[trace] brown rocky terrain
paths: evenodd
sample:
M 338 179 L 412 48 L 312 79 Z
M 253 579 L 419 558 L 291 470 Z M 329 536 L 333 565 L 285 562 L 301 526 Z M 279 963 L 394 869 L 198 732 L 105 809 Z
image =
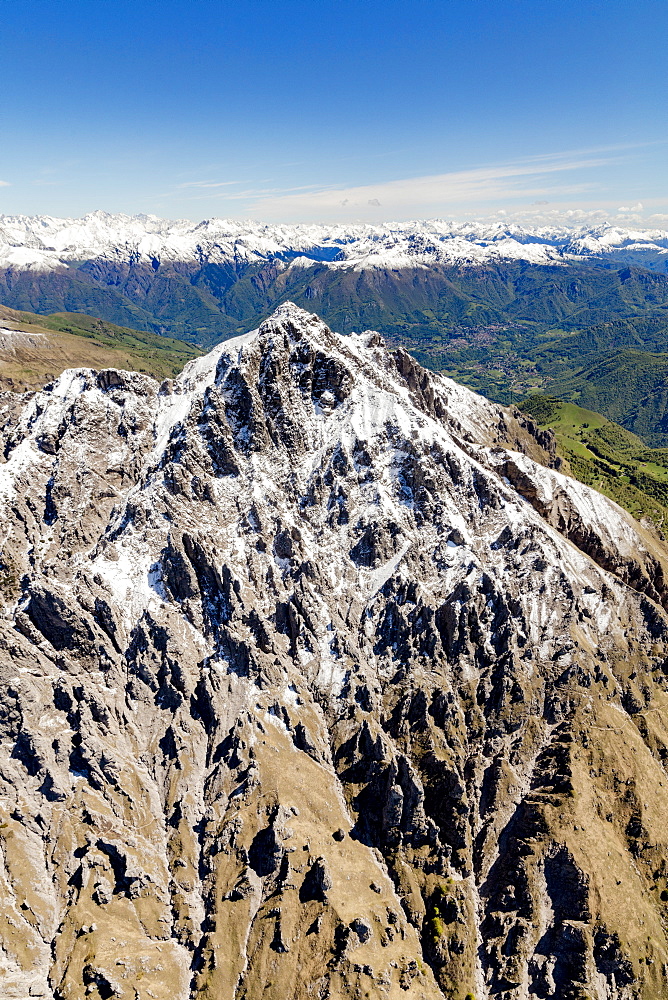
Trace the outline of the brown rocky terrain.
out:
M 559 473 L 551 436 L 514 410 L 503 409 L 385 349 L 376 333 L 340 338 L 316 318 L 287 303 L 257 330 L 191 362 L 174 382 L 108 369 L 67 371 L 38 393 L 2 394 L 0 698 L 0 977 L 3 997 L 243 1000 L 329 998 L 648 1000 L 668 996 L 668 744 L 666 551 L 613 502 Z

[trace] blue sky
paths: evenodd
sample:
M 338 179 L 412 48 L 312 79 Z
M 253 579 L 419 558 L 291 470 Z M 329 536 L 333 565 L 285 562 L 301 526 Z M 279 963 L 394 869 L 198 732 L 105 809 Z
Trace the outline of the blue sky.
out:
M 195 219 L 216 216 L 272 221 L 377 221 L 435 217 L 463 219 L 484 216 L 547 220 L 553 217 L 638 219 L 668 228 L 668 88 L 665 51 L 668 40 L 668 0 L 445 0 L 217 0 L 0 0 L 2 67 L 0 113 L 0 213 L 79 215 L 97 209 Z

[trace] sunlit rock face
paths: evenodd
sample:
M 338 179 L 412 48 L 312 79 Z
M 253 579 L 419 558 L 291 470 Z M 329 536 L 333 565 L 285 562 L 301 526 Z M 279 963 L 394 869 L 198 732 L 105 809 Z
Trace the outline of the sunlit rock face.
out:
M 316 318 L 287 303 L 259 328 L 192 362 L 172 384 L 125 372 L 70 370 L 38 394 L 2 394 L 0 740 L 0 992 L 7 997 L 248 1000 L 328 997 L 654 999 L 668 994 L 665 920 L 668 916 L 666 566 L 664 546 L 609 500 L 560 474 L 551 438 L 514 410 L 505 410 L 385 349 L 377 334 L 339 337 Z

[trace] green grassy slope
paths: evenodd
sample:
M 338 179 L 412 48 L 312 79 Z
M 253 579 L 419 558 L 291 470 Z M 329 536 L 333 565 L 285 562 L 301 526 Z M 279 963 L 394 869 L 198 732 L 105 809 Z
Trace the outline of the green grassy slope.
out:
M 144 359 L 151 373 L 163 370 L 167 374 L 177 374 L 188 360 L 201 355 L 202 351 L 195 346 L 180 340 L 153 333 L 118 326 L 92 316 L 80 313 L 56 313 L 45 317 L 34 315 L 31 321 L 50 329 L 72 334 L 96 341 L 108 347 L 129 350 L 138 359 Z
M 647 447 L 639 437 L 597 413 L 572 403 L 542 395 L 532 395 L 519 404 L 521 409 L 532 416 L 542 427 L 550 427 L 556 435 L 560 454 L 566 459 L 575 478 L 613 499 L 637 518 L 649 518 L 659 527 L 668 520 L 668 449 L 652 449 Z
M 6 345 L 0 336 L 0 387 L 16 391 L 39 388 L 69 367 L 90 367 L 98 369 L 113 367 L 146 373 L 160 380 L 178 374 L 187 362 L 202 353 L 198 347 L 155 334 L 118 326 L 84 314 L 56 314 L 45 316 L 12 310 L 0 305 L 0 326 L 30 334 L 23 343 Z
M 595 356 L 579 369 L 554 380 L 549 393 L 600 412 L 641 437 L 648 446 L 662 447 L 668 444 L 668 353 L 653 353 L 637 350 L 624 350 L 601 356 Z

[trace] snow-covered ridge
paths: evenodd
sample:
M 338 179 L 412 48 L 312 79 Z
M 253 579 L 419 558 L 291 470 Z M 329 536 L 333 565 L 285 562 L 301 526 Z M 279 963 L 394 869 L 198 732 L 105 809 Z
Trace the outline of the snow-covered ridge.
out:
M 438 220 L 373 225 L 270 225 L 213 218 L 199 222 L 164 220 L 151 215 L 130 216 L 96 211 L 76 220 L 46 216 L 0 216 L 0 268 L 51 270 L 69 266 L 71 262 L 102 259 L 125 263 L 143 263 L 156 267 L 171 261 L 254 263 L 277 259 L 294 268 L 317 262 L 331 268 L 428 267 L 434 264 L 474 264 L 512 259 L 542 264 L 587 258 L 632 262 L 664 270 L 668 264 L 668 230 L 626 230 L 610 224 L 574 227 L 527 227 L 499 222 L 460 223 Z

